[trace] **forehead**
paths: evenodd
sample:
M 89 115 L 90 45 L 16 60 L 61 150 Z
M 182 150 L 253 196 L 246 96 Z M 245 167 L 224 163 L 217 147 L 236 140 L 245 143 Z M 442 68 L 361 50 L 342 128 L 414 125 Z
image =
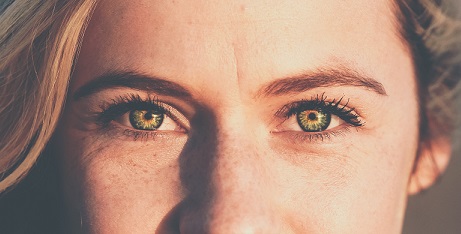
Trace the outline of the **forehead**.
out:
M 183 83 L 203 81 L 203 77 L 214 77 L 214 81 L 220 73 L 219 82 L 234 82 L 260 83 L 272 78 L 295 74 L 305 70 L 313 70 L 325 64 L 351 64 L 363 70 L 373 67 L 374 72 L 384 77 L 389 67 L 377 65 L 388 62 L 392 64 L 399 60 L 396 56 L 405 54 L 394 23 L 393 6 L 391 1 L 383 0 L 370 1 L 364 0 L 298 0 L 278 1 L 256 0 L 224 1 L 184 1 L 180 0 L 164 1 L 145 0 L 135 1 L 101 1 L 97 8 L 86 33 L 78 67 L 82 78 L 76 83 L 83 83 L 88 79 L 108 70 L 126 69 L 139 71 L 163 77 L 188 77 Z

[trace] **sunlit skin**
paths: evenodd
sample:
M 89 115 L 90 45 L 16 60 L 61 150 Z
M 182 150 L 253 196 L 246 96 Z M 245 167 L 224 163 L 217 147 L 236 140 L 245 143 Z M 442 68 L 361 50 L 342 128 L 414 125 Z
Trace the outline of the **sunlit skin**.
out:
M 65 112 L 56 137 L 56 149 L 62 162 L 63 180 L 69 203 L 69 223 L 72 230 L 96 233 L 399 233 L 402 225 L 411 172 L 417 152 L 418 130 L 418 114 L 415 77 L 410 56 L 398 32 L 391 0 L 314 1 L 310 0 L 270 1 L 264 0 L 216 1 L 125 1 L 101 1 L 97 7 L 84 37 L 82 48 L 71 83 Z M 152 98 L 172 106 L 172 112 L 180 115 L 178 121 L 166 117 L 160 128 L 136 138 L 127 113 L 103 128 L 90 117 L 123 95 L 138 95 L 142 99 Z M 329 102 L 343 98 L 340 104 L 354 110 L 364 126 L 354 127 L 333 115 L 325 136 L 302 131 L 294 115 L 287 119 L 274 115 L 286 105 L 298 101 L 315 99 L 319 95 Z M 382 84 L 383 92 L 357 85 L 339 84 L 271 95 L 260 94 L 265 87 L 275 81 L 304 74 L 321 74 L 328 70 L 355 71 Z M 173 82 L 189 92 L 191 96 L 174 96 L 126 87 L 107 87 L 80 98 L 72 98 L 76 91 L 99 76 L 114 71 L 131 71 Z

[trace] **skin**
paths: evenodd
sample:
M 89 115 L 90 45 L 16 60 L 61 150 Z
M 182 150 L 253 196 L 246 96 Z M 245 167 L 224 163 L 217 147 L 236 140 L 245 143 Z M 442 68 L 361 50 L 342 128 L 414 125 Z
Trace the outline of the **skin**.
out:
M 63 183 L 68 200 L 70 230 L 97 233 L 396 233 L 401 231 L 410 177 L 417 150 L 418 114 L 414 73 L 410 56 L 399 36 L 390 1 L 336 1 L 293 0 L 278 2 L 262 0 L 220 1 L 116 1 L 103 1 L 98 5 L 84 37 L 83 44 L 71 85 L 64 115 L 56 136 L 55 148 L 62 163 Z M 102 128 L 90 116 L 119 95 L 136 94 L 142 98 L 153 97 L 174 107 L 174 112 L 181 116 L 180 125 L 172 120 L 153 136 L 136 139 L 123 133 L 132 128 L 125 116 L 112 121 L 109 127 Z M 273 116 L 282 106 L 323 94 L 329 101 L 343 97 L 342 105 L 353 108 L 365 125 L 356 129 L 341 120 L 326 131 L 331 137 L 308 139 L 292 116 L 289 120 Z M 369 88 L 342 84 L 276 95 L 258 95 L 263 86 L 280 79 L 329 69 L 346 69 L 358 71 L 382 84 L 387 94 L 379 94 Z M 108 88 L 76 100 L 70 97 L 80 88 L 106 72 L 115 70 L 134 71 L 180 84 L 191 93 L 191 97 L 176 97 L 123 87 Z

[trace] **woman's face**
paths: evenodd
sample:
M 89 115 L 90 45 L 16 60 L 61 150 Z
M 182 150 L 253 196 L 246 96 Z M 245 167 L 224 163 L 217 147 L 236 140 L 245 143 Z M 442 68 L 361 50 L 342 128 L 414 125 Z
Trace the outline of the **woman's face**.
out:
M 69 203 L 71 224 L 91 233 L 374 233 L 400 233 L 406 200 L 408 183 L 417 149 L 418 119 L 416 88 L 411 59 L 399 34 L 391 0 L 368 1 L 364 0 L 338 1 L 291 0 L 287 1 L 247 0 L 233 1 L 127 1 L 103 1 L 98 5 L 84 37 L 82 48 L 70 86 L 69 98 L 57 137 L 56 148 L 62 161 L 63 180 Z

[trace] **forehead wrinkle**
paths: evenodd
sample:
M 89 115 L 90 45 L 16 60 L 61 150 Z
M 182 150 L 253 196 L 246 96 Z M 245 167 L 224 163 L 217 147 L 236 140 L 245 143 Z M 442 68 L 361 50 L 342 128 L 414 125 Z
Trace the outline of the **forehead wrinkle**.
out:
M 244 90 L 248 88 L 246 80 L 255 79 L 259 71 L 250 71 L 246 68 L 255 69 L 251 61 L 247 61 L 248 57 L 266 60 L 266 57 L 256 56 L 259 52 L 263 56 L 265 56 L 264 51 L 274 49 L 266 46 L 272 46 L 267 39 L 274 35 L 270 34 L 263 34 L 261 37 L 261 32 L 272 32 L 270 29 L 271 25 L 258 24 L 257 22 L 268 21 L 284 21 L 285 18 L 287 22 L 300 18 L 298 17 L 290 17 L 288 16 L 285 8 L 280 14 L 263 14 L 261 18 L 249 17 L 247 16 L 253 14 L 252 11 L 257 12 L 269 10 L 264 8 L 259 10 L 255 7 L 248 4 L 244 13 L 238 12 L 233 18 L 234 22 L 239 22 L 234 27 L 229 29 L 227 38 L 235 43 L 230 46 L 226 43 L 229 49 L 226 49 L 230 55 L 228 61 L 232 63 L 229 67 L 235 75 L 230 76 L 214 76 L 218 83 L 225 82 L 221 86 L 225 87 L 233 82 L 238 89 L 234 92 L 239 92 L 239 96 L 242 97 Z M 194 72 L 194 63 L 190 70 L 184 71 L 183 74 L 189 75 L 190 72 Z M 258 29 L 260 35 L 258 35 L 252 30 L 247 30 L 253 28 Z M 281 32 L 283 32 L 281 27 L 288 27 L 288 24 L 275 29 Z M 270 74 L 266 74 L 266 71 L 262 71 L 264 77 L 270 77 Z M 234 81 L 230 80 L 226 82 L 225 79 L 235 76 Z M 207 19 L 202 17 L 193 17 L 190 19 Z M 128 57 L 121 57 L 128 61 L 132 59 Z M 285 4 L 280 3 L 278 7 L 284 7 Z M 327 17 L 333 17 L 331 21 L 338 19 L 332 16 Z M 276 43 L 283 43 L 286 41 L 278 41 Z M 210 83 L 206 81 L 204 82 L 207 86 Z M 239 26 L 241 22 L 244 26 L 243 27 Z M 209 20 L 205 22 L 214 23 Z M 186 57 L 187 61 L 191 57 Z M 247 52 L 246 47 L 250 48 Z M 243 14 L 244 18 L 240 18 Z M 179 23 L 176 19 L 175 23 Z M 187 21 L 182 22 L 187 24 Z M 259 46 L 256 49 L 255 45 Z M 278 61 L 273 61 L 277 64 Z M 319 9 L 323 11 L 326 9 Z M 315 21 L 315 17 L 312 17 Z M 167 24 L 171 25 L 171 22 Z M 236 38 L 233 41 L 232 38 Z M 272 69 L 270 66 L 268 69 Z

